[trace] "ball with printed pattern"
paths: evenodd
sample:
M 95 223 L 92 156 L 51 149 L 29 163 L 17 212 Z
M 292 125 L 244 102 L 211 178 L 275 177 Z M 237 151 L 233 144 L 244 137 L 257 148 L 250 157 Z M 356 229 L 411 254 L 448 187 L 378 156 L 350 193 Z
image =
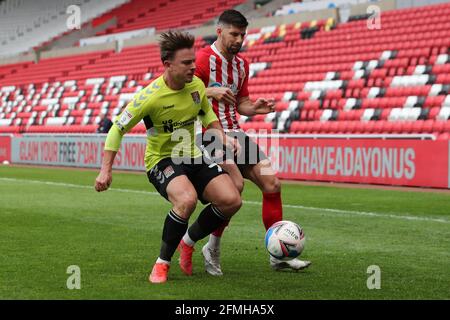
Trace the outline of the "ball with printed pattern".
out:
M 267 231 L 265 237 L 265 246 L 271 256 L 280 260 L 284 260 L 285 261 L 293 259 L 299 256 L 303 251 L 305 244 L 305 236 L 302 228 L 297 223 L 290 221 L 280 221 L 273 224 Z

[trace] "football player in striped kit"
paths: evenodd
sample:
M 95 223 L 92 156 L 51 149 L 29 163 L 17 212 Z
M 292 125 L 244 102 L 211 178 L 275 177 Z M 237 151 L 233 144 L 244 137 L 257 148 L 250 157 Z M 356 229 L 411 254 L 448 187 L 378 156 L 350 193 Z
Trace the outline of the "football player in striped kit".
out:
M 232 152 L 226 152 L 226 161 L 222 158 L 219 162 L 222 168 L 230 174 L 238 190 L 242 192 L 244 184 L 244 178 L 251 180 L 259 187 L 263 194 L 262 209 L 262 218 L 266 230 L 274 223 L 282 220 L 281 184 L 270 164 L 270 162 L 264 152 L 240 129 L 237 119 L 237 113 L 248 116 L 252 116 L 256 114 L 266 114 L 274 111 L 275 103 L 274 99 L 258 98 L 254 103 L 250 100 L 248 88 L 249 64 L 247 60 L 239 54 L 246 32 L 248 21 L 238 10 L 225 10 L 219 18 L 216 31 L 218 39 L 211 45 L 198 51 L 196 57 L 196 76 L 202 80 L 206 87 L 206 94 L 225 132 L 239 141 L 244 151 L 239 155 L 235 157 Z M 202 253 L 205 259 L 205 267 L 207 272 L 213 275 L 222 275 L 220 263 L 220 240 L 223 232 L 228 223 L 228 221 L 212 233 L 207 244 L 202 249 Z M 192 256 L 195 242 L 186 234 L 180 244 L 180 267 L 187 274 L 192 274 Z M 283 261 L 270 257 L 269 261 L 272 268 L 276 270 L 287 268 L 298 270 L 308 267 L 311 262 L 295 259 L 288 261 Z M 207 145 L 207 140 L 204 135 L 203 144 Z

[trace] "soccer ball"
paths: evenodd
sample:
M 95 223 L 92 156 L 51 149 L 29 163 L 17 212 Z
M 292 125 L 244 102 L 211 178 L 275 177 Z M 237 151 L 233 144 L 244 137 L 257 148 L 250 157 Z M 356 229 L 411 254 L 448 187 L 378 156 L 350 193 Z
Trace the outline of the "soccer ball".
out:
M 291 221 L 280 221 L 273 224 L 267 231 L 265 237 L 265 245 L 270 255 L 273 257 L 284 261 L 293 259 L 299 256 L 303 251 L 305 243 L 305 236 L 302 228 L 297 224 Z

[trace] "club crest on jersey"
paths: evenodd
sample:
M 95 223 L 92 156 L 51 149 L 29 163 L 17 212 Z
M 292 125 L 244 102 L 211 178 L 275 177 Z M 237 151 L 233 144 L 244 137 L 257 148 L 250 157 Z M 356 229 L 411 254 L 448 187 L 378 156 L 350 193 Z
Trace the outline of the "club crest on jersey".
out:
M 198 91 L 195 91 L 191 93 L 191 95 L 193 99 L 193 100 L 196 104 L 200 104 L 201 100 L 200 102 L 200 95 Z
M 173 170 L 172 166 L 169 165 L 169 166 L 164 169 L 163 172 L 165 177 L 168 178 L 173 174 L 174 174 L 174 168 Z

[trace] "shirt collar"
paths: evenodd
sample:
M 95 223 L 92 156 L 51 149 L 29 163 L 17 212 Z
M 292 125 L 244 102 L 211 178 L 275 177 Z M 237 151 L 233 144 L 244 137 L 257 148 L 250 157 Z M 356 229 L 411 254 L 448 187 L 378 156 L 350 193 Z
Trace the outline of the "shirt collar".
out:
M 228 59 L 227 59 L 221 54 L 219 50 L 216 46 L 216 42 L 214 42 L 211 46 L 212 50 L 223 60 L 228 61 Z

